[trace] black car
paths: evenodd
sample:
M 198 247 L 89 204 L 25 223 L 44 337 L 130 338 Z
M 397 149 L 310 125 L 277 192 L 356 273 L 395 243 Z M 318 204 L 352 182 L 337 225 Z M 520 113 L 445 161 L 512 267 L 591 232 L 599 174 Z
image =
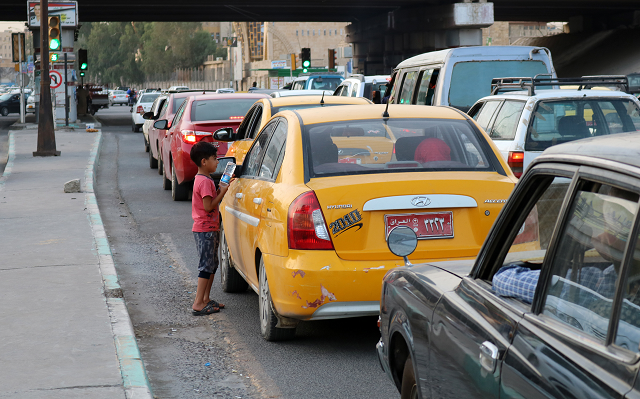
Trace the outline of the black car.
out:
M 381 339 L 377 346 L 379 358 L 383 368 L 405 398 L 640 398 L 640 381 L 637 377 L 640 364 L 640 237 L 639 205 L 640 187 L 640 132 L 606 137 L 598 137 L 551 147 L 533 162 L 506 202 L 475 261 L 453 261 L 400 267 L 389 272 L 384 278 L 380 316 Z
M 6 116 L 10 113 L 20 113 L 20 94 L 7 94 L 9 93 L 0 95 L 0 115 Z

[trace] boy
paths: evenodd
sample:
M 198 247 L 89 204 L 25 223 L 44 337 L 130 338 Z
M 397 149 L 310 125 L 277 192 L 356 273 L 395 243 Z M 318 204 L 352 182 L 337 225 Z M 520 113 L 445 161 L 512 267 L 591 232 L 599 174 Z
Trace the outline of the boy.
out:
M 194 144 L 190 152 L 190 158 L 198 167 L 198 171 L 194 181 L 192 200 L 193 231 L 199 256 L 199 271 L 196 295 L 192 308 L 192 314 L 196 316 L 207 315 L 218 312 L 225 306 L 209 298 L 215 272 L 218 266 L 219 214 L 218 206 L 229 186 L 221 182 L 219 191 L 217 191 L 213 180 L 210 176 L 216 169 L 218 164 L 216 147 L 207 142 L 199 142 Z

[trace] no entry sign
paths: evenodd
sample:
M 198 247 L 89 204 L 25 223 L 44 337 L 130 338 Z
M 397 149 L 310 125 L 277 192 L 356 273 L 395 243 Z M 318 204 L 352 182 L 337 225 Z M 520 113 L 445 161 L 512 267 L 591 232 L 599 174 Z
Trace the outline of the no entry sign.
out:
M 60 72 L 53 70 L 52 69 L 49 73 L 50 79 L 50 87 L 53 89 L 60 87 L 62 83 L 62 76 Z

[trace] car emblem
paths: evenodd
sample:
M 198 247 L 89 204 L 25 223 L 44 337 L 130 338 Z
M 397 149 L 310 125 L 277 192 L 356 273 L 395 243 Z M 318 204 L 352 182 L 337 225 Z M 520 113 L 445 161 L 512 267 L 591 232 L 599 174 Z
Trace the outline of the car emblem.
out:
M 427 197 L 421 196 L 417 196 L 419 197 L 414 197 L 411 201 L 412 205 L 416 207 L 424 207 L 428 206 L 431 202 L 431 200 Z

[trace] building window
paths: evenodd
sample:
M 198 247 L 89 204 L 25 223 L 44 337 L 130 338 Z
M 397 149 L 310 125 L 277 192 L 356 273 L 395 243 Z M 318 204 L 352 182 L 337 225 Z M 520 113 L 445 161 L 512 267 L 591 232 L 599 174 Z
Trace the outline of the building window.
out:
M 337 30 L 338 29 L 334 30 L 334 34 L 337 35 Z
M 296 36 L 298 36 L 298 30 L 296 30 Z
M 324 36 L 326 36 L 327 32 L 325 28 L 324 32 Z

